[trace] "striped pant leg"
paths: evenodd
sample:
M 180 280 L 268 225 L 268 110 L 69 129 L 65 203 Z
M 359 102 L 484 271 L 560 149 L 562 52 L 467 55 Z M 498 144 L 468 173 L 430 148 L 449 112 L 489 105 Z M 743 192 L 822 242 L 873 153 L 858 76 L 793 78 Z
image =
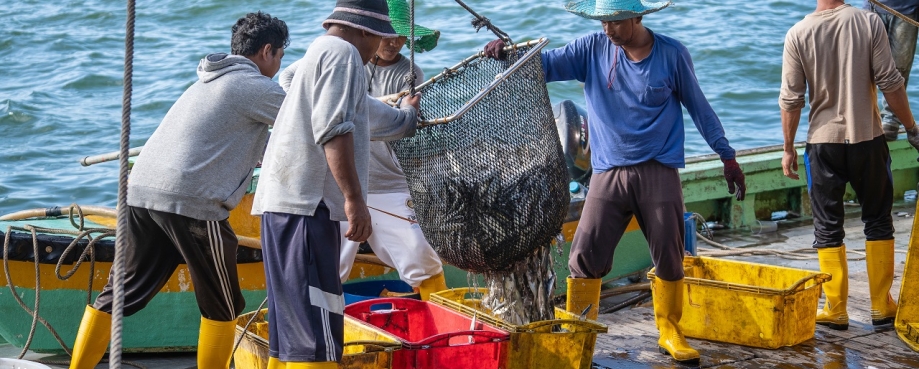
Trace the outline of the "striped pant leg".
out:
M 124 267 L 125 271 L 124 284 L 124 316 L 131 316 L 145 307 L 163 287 L 181 262 L 181 256 L 167 235 L 154 220 L 149 209 L 128 206 L 128 212 L 126 222 L 127 229 Z M 94 309 L 111 314 L 113 301 L 112 279 L 110 272 L 109 281 L 103 288 L 93 304 Z
M 238 240 L 227 220 L 213 221 L 200 220 L 164 212 L 150 211 L 151 215 L 172 241 L 185 261 L 194 286 L 197 303 L 203 317 L 216 321 L 233 321 L 245 307 L 245 300 L 241 293 L 236 265 L 236 256 Z
M 269 356 L 278 358 L 281 362 L 316 362 L 339 361 L 342 355 L 344 328 L 343 310 L 344 306 L 339 271 L 340 235 L 339 222 L 329 220 L 329 211 L 324 205 L 320 205 L 313 216 L 305 216 L 270 212 L 262 214 L 262 249 L 269 293 L 269 331 L 271 335 L 269 342 Z

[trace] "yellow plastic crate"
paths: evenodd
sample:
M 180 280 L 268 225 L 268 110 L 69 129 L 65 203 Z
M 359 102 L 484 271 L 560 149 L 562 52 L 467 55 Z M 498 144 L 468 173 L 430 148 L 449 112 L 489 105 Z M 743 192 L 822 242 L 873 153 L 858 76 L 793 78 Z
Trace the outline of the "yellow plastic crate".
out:
M 819 285 L 831 279 L 829 274 L 805 270 L 739 261 L 700 257 L 686 257 L 683 264 L 685 273 L 684 288 L 683 314 L 680 324 L 685 336 L 695 338 L 769 349 L 795 345 L 812 338 L 815 331 L 816 311 L 821 291 Z M 658 288 L 660 282 L 653 269 L 647 274 L 654 288 Z
M 345 315 L 344 330 L 344 351 L 342 359 L 339 365 L 339 369 L 391 369 L 392 352 L 402 347 L 400 342 L 394 337 L 365 327 L 363 323 Z M 267 323 L 264 319 L 268 309 L 263 309 L 258 312 L 251 312 L 240 316 L 237 320 L 235 339 L 239 340 L 240 336 L 245 335 L 234 354 L 234 368 L 239 369 L 267 369 L 269 347 Z M 254 314 L 258 315 L 245 333 L 244 328 Z
M 541 368 L 566 369 L 591 369 L 597 334 L 607 332 L 607 326 L 594 321 L 578 319 L 575 315 L 561 309 L 556 309 L 556 320 L 551 320 L 534 322 L 524 325 L 512 325 L 492 315 L 490 311 L 482 307 L 479 299 L 473 297 L 487 293 L 487 289 L 455 288 L 431 294 L 430 301 L 505 330 L 510 333 L 510 338 L 506 369 Z

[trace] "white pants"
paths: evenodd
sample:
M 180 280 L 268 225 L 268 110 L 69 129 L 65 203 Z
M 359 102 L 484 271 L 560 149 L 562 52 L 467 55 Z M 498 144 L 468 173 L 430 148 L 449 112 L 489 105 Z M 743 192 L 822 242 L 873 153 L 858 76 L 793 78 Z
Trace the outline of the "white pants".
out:
M 389 193 L 387 194 L 369 194 L 367 200 L 372 222 L 372 234 L 367 241 L 377 257 L 383 262 L 395 268 L 402 280 L 413 287 L 417 287 L 425 280 L 442 272 L 442 264 L 440 258 L 426 240 L 418 224 L 375 210 L 377 209 L 415 221 L 415 212 L 407 203 L 412 199 L 408 193 Z M 350 274 L 360 244 L 346 239 L 344 235 L 348 228 L 348 222 L 341 222 L 342 244 L 340 262 L 340 274 L 342 282 L 346 281 Z

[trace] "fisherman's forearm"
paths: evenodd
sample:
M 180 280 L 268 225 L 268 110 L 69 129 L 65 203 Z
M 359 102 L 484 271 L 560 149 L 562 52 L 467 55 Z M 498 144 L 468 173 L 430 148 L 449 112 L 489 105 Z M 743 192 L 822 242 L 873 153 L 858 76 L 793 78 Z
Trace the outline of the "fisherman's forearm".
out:
M 905 91 L 905 89 L 903 86 L 891 92 L 885 92 L 884 95 L 890 109 L 897 117 L 907 130 L 911 129 L 915 124 L 915 120 L 910 108 L 908 98 Z
M 354 155 L 354 146 L 353 133 L 348 133 L 336 136 L 324 144 L 324 150 L 329 168 L 345 199 L 350 201 L 363 198 L 359 180 L 356 169 Z
M 801 110 L 795 110 L 789 111 L 782 109 L 781 112 L 782 127 L 784 140 L 783 148 L 786 152 L 795 150 L 794 143 L 801 116 Z

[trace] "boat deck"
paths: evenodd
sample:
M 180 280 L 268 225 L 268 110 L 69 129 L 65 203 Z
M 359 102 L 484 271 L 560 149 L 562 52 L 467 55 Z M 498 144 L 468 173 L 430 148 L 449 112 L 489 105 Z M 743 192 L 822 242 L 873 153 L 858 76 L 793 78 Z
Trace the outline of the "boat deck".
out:
M 870 323 L 868 285 L 864 261 L 850 261 L 849 302 L 850 328 L 846 331 L 835 331 L 818 325 L 814 339 L 796 346 L 770 350 L 693 339 L 689 342 L 702 353 L 701 368 L 919 368 L 919 354 L 911 350 L 898 339 L 892 326 L 874 328 Z M 601 314 L 598 320 L 609 326 L 609 333 L 598 336 L 594 359 L 596 369 L 617 368 L 631 369 L 644 368 L 682 368 L 686 367 L 672 362 L 668 357 L 657 352 L 657 331 L 654 324 L 651 303 L 645 302 L 631 308 L 608 314 Z M 809 222 L 780 222 L 777 232 L 757 235 L 741 231 L 715 234 L 716 241 L 732 247 L 783 250 L 787 251 L 809 247 L 812 240 L 812 227 Z M 900 204 L 895 210 L 896 248 L 895 277 L 892 296 L 897 299 L 915 209 L 913 204 Z M 195 353 L 175 353 L 171 354 L 125 354 L 122 360 L 139 363 L 148 368 L 195 368 Z M 774 256 L 732 256 L 731 259 L 814 270 L 819 270 L 817 260 L 789 260 Z M 856 213 L 846 220 L 847 245 L 850 250 L 864 250 L 864 239 L 861 222 Z M 8 344 L 0 344 L 0 357 L 15 358 L 21 350 Z M 24 359 L 31 360 L 66 360 L 65 355 L 49 356 L 29 352 Z M 623 295 L 604 300 L 601 305 L 610 306 L 630 295 Z M 705 244 L 700 242 L 699 249 L 707 249 Z M 54 369 L 67 366 L 51 364 Z
M 813 339 L 796 346 L 771 350 L 693 339 L 687 339 L 701 353 L 701 368 L 819 368 L 823 369 L 862 368 L 919 368 L 919 355 L 900 341 L 891 325 L 874 328 L 870 321 L 870 303 L 865 262 L 849 260 L 849 295 L 848 310 L 850 325 L 848 331 L 837 331 L 818 325 Z M 598 337 L 594 360 L 597 369 L 680 368 L 690 367 L 673 363 L 669 357 L 657 352 L 658 333 L 654 324 L 652 305 L 648 303 L 634 308 L 600 316 L 598 320 L 609 326 L 609 333 Z M 795 222 L 787 224 L 781 222 L 777 232 L 761 235 L 739 232 L 723 236 L 716 234 L 716 242 L 735 247 L 752 247 L 787 251 L 809 247 L 813 239 L 813 228 L 809 222 Z M 895 276 L 891 295 L 897 300 L 915 208 L 910 205 L 894 209 L 894 214 L 905 213 L 909 216 L 895 216 Z M 819 270 L 817 259 L 804 261 L 783 259 L 776 256 L 741 256 L 730 259 L 813 270 Z M 864 236 L 860 219 L 856 215 L 845 221 L 847 250 L 864 250 Z M 706 246 L 700 242 L 699 247 L 704 250 Z

